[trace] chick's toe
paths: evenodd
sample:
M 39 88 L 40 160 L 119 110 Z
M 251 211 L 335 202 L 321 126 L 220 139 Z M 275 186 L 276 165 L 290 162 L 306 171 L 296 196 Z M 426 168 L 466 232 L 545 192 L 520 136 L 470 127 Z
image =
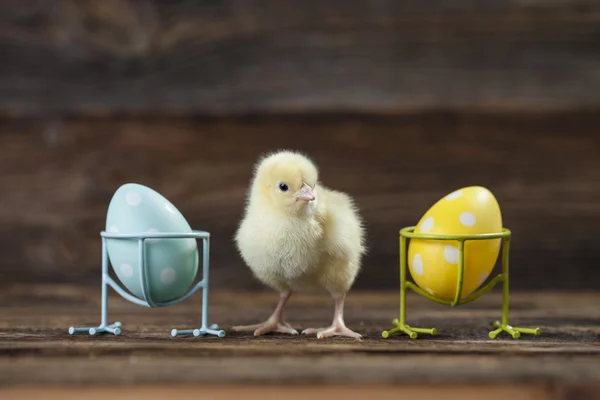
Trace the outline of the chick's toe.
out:
M 308 328 L 302 331 L 302 334 L 309 335 L 316 334 L 318 339 L 331 337 L 336 336 L 341 336 L 359 339 L 363 336 L 351 330 L 342 324 L 334 324 L 327 328 Z
M 233 329 L 234 331 L 243 332 L 254 332 L 254 336 L 261 336 L 270 333 L 284 333 L 296 335 L 298 334 L 298 331 L 294 329 L 287 322 L 270 319 L 263 323 L 251 325 L 239 326 L 234 326 Z

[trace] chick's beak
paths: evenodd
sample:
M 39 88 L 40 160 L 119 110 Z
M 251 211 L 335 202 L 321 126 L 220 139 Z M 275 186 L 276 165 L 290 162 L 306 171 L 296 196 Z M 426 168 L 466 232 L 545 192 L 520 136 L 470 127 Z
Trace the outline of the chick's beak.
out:
M 305 183 L 304 183 L 300 190 L 294 194 L 294 196 L 298 202 L 298 200 L 307 201 L 311 201 L 315 200 L 315 196 L 313 190 L 310 186 Z

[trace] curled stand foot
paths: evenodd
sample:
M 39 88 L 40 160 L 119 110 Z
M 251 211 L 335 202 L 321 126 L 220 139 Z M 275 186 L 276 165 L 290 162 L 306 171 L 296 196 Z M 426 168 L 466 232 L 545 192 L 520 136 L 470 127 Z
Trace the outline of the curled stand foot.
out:
M 428 334 L 434 336 L 437 334 L 437 330 L 434 328 L 419 328 L 411 327 L 405 324 L 402 324 L 396 319 L 391 322 L 397 326 L 391 330 L 383 331 L 381 336 L 385 339 L 388 338 L 393 334 L 399 332 L 403 333 L 407 335 L 412 339 L 416 339 L 419 333 Z
M 529 334 L 537 336 L 541 336 L 541 332 L 540 328 L 524 328 L 514 327 L 508 324 L 504 325 L 497 321 L 493 322 L 493 328 L 497 328 L 489 333 L 489 339 L 495 339 L 501 332 L 505 332 L 512 336 L 513 339 L 517 339 L 523 334 Z
M 171 336 L 174 337 L 188 335 L 192 335 L 196 337 L 200 336 L 209 335 L 213 335 L 221 338 L 225 337 L 226 334 L 224 330 L 219 330 L 218 324 L 214 324 L 209 327 L 203 327 L 195 329 L 180 330 L 174 329 L 171 330 Z
M 69 328 L 68 332 L 71 336 L 77 333 L 87 333 L 92 336 L 99 334 L 105 333 L 109 333 L 118 336 L 121 334 L 121 322 L 118 321 L 112 324 L 103 326 L 101 325 L 97 327 L 84 327 L 80 328 L 72 327 Z

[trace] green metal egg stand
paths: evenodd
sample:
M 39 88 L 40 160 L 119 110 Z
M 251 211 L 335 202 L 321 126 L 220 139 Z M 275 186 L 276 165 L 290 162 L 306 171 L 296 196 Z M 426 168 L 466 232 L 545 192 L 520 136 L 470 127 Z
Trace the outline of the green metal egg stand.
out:
M 416 339 L 419 333 L 436 335 L 438 331 L 434 328 L 415 328 L 406 324 L 406 294 L 408 287 L 418 294 L 435 302 L 453 307 L 471 302 L 475 300 L 490 290 L 501 281 L 502 283 L 502 319 L 493 323 L 494 330 L 488 333 L 490 338 L 495 339 L 501 331 L 510 334 L 514 339 L 518 339 L 521 334 L 532 334 L 538 336 L 542 333 L 539 328 L 520 328 L 509 325 L 508 321 L 509 299 L 509 252 L 511 233 L 508 229 L 503 228 L 501 233 L 462 235 L 414 234 L 415 226 L 404 227 L 400 232 L 400 318 L 392 321 L 396 328 L 382 332 L 382 337 L 387 338 L 394 333 L 401 332 L 406 334 L 412 339 Z M 406 279 L 408 239 L 440 240 L 449 241 L 458 241 L 459 256 L 458 261 L 458 269 L 457 290 L 453 300 L 444 300 L 431 295 Z M 464 280 L 464 252 L 465 242 L 471 240 L 488 240 L 490 239 L 502 239 L 502 272 L 496 276 L 486 285 L 475 292 L 461 299 Z

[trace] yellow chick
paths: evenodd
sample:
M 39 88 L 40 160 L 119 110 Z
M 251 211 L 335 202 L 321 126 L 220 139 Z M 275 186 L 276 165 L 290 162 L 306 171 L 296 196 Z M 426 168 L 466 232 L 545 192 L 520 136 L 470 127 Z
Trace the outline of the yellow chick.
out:
M 365 248 L 362 222 L 352 199 L 344 193 L 328 189 L 318 183 L 318 170 L 311 160 L 302 154 L 290 151 L 280 151 L 262 158 L 255 167 L 254 176 L 249 189 L 245 213 L 235 236 L 236 245 L 243 259 L 258 279 L 281 294 L 276 308 L 268 320 L 261 324 L 233 327 L 237 331 L 253 331 L 255 336 L 273 332 L 299 334 L 283 318 L 283 310 L 293 291 L 302 291 L 323 288 L 331 294 L 335 303 L 333 322 L 329 328 L 305 329 L 302 334 L 316 334 L 319 339 L 338 335 L 360 339 L 359 334 L 346 327 L 343 312 L 345 298 L 357 275 Z

